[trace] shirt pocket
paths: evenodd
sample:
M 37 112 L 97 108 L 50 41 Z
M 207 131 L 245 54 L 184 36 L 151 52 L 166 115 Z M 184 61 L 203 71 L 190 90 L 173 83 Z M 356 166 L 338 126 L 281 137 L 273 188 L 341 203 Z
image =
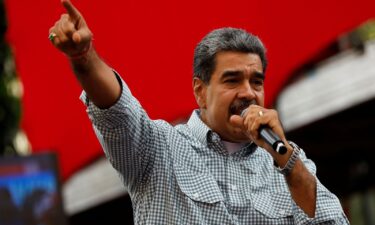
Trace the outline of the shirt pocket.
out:
M 224 201 L 224 198 L 218 185 L 216 181 L 213 177 L 208 174 L 201 171 L 197 171 L 196 169 L 190 168 L 184 165 L 174 164 L 174 170 L 178 185 L 181 190 L 187 197 L 196 202 L 199 202 L 213 204 L 219 202 Z
M 292 201 L 290 193 L 286 192 L 277 192 L 275 193 L 263 193 L 253 194 L 252 197 L 255 210 L 256 210 L 262 214 L 269 218 L 279 218 L 292 217 Z

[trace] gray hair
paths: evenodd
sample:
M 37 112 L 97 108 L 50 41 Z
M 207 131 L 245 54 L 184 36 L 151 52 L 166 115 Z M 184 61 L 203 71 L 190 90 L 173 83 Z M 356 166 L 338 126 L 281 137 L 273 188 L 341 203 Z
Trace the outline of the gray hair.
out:
M 221 29 L 216 29 L 207 34 L 198 44 L 195 49 L 194 54 L 194 61 L 193 65 L 194 73 L 194 77 L 201 79 L 204 83 L 209 83 L 211 76 L 214 71 L 216 64 L 215 57 L 217 53 L 224 51 L 232 51 L 257 54 L 261 60 L 264 72 L 265 73 L 267 65 L 266 50 L 263 44 L 260 39 L 256 36 L 242 29 L 232 28 L 219 28 Z

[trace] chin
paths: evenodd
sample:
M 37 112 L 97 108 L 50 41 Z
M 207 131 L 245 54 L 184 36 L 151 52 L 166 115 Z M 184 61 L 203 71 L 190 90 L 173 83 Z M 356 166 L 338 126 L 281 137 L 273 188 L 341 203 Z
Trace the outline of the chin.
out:
M 250 139 L 245 135 L 242 133 L 237 133 L 233 134 L 230 138 L 232 139 L 228 141 L 235 142 L 249 142 L 252 140 Z

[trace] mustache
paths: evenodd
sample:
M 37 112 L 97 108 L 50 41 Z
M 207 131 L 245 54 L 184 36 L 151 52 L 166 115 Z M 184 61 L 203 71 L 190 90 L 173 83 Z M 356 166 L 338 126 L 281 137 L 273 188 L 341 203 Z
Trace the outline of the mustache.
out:
M 230 113 L 233 114 L 241 114 L 242 111 L 250 106 L 250 105 L 257 104 L 257 103 L 254 99 L 252 100 L 239 100 L 232 103 L 229 109 Z

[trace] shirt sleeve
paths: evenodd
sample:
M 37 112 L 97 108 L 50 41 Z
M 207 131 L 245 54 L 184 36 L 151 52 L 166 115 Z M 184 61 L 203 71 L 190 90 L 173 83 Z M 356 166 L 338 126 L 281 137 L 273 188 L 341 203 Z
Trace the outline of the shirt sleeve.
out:
M 296 224 L 309 224 L 316 225 L 320 224 L 345 225 L 345 224 L 349 225 L 349 222 L 343 210 L 339 200 L 336 196 L 332 193 L 320 182 L 316 176 L 316 167 L 313 161 L 307 158 L 304 152 L 305 151 L 301 151 L 300 156 L 301 159 L 309 171 L 315 176 L 317 181 L 316 205 L 315 218 L 309 218 L 307 214 L 292 200 L 294 219 L 295 217 Z
M 163 136 L 165 133 L 159 123 L 150 119 L 145 111 L 140 104 L 135 98 L 126 84 L 115 71 L 114 73 L 119 81 L 122 89 L 120 97 L 116 103 L 107 109 L 100 109 L 91 102 L 83 91 L 80 97 L 81 101 L 86 105 L 89 118 L 92 122 L 95 133 L 107 157 L 115 169 L 119 172 L 128 191 L 134 190 L 139 182 L 146 178 L 152 169 L 159 152 L 157 150 L 163 148 Z

